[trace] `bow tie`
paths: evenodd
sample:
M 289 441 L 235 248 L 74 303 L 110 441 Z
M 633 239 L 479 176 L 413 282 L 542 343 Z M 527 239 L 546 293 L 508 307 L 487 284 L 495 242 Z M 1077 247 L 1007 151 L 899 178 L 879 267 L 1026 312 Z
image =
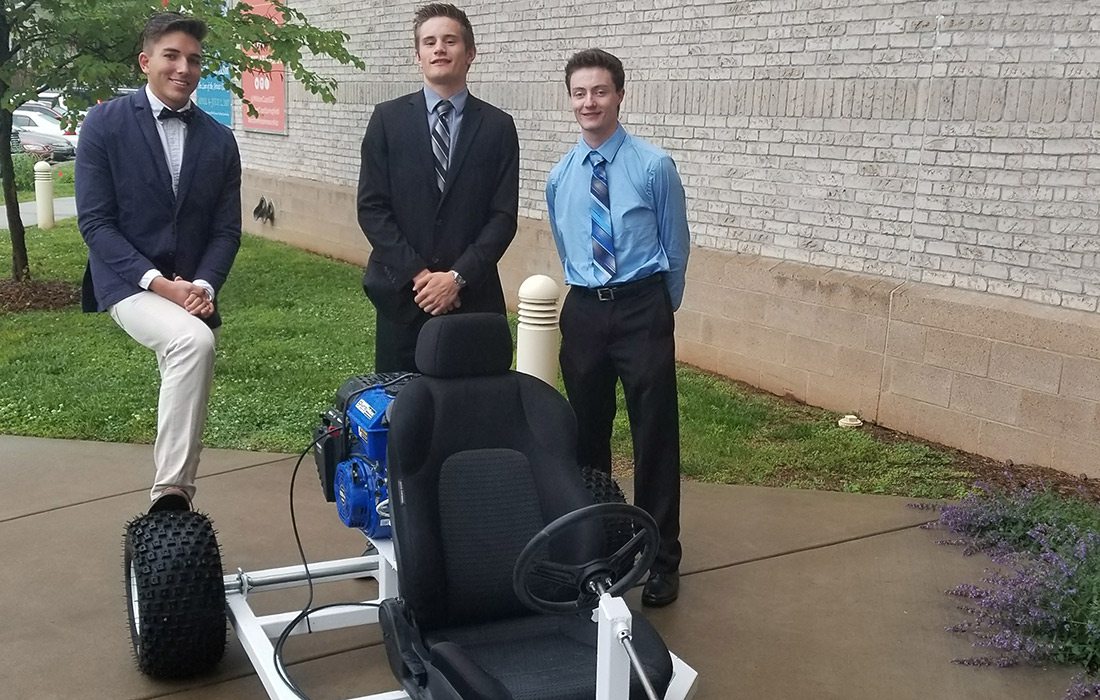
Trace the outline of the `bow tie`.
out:
M 192 121 L 194 114 L 194 110 L 192 109 L 177 111 L 165 107 L 160 112 L 157 117 L 160 120 L 177 119 L 181 120 L 184 124 L 188 124 Z

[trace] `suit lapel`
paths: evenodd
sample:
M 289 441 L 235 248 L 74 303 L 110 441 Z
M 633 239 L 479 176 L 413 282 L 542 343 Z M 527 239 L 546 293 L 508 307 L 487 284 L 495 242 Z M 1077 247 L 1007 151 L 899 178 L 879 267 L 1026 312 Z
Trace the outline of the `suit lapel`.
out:
M 409 115 L 407 123 L 409 127 L 409 142 L 412 146 L 413 156 L 418 165 L 413 166 L 423 175 L 426 188 L 436 194 L 438 204 L 438 191 L 435 178 L 435 163 L 431 145 L 431 136 L 428 126 L 426 100 L 422 89 L 409 96 L 407 103 L 409 107 Z
M 176 203 L 177 209 L 184 200 L 188 192 L 191 183 L 198 168 L 199 153 L 206 140 L 206 131 L 209 127 L 205 114 L 201 112 L 197 106 L 192 105 L 191 109 L 196 110 L 194 117 L 188 125 L 180 171 Z
M 148 99 L 144 89 L 140 89 L 130 97 L 134 108 L 134 115 L 139 129 L 153 158 L 154 167 L 161 185 L 161 189 L 171 200 L 172 196 L 171 176 L 160 138 L 156 128 Z
M 448 172 L 443 193 L 443 199 L 448 194 L 461 169 L 462 164 L 471 147 L 472 143 L 481 124 L 482 119 L 481 102 L 469 94 L 464 108 L 457 142 L 448 167 Z

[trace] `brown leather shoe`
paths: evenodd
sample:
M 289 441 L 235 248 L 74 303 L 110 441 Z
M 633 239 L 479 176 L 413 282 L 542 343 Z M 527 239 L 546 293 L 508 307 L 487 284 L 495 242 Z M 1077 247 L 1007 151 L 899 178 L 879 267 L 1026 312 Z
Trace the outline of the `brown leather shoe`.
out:
M 167 487 L 161 493 L 151 504 L 148 513 L 162 512 L 167 511 L 181 511 L 186 512 L 192 510 L 192 505 L 190 499 L 187 494 L 183 489 L 176 487 Z
M 670 604 L 678 599 L 679 585 L 679 574 L 677 570 L 673 572 L 655 573 L 651 574 L 644 586 L 641 600 L 643 605 L 647 607 L 662 607 Z

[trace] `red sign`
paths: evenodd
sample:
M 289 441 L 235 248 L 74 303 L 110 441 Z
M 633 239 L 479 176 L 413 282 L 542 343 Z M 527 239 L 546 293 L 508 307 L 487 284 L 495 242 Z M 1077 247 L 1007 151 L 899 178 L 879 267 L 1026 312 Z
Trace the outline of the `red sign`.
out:
M 245 99 L 249 101 L 259 113 L 253 117 L 249 112 L 247 105 L 242 103 L 242 127 L 247 130 L 286 134 L 286 103 L 287 91 L 284 65 L 280 62 L 272 62 L 270 72 L 255 70 L 243 72 L 241 78 L 241 85 Z M 268 0 L 242 0 L 251 7 L 251 13 L 267 16 L 281 25 L 283 17 Z M 245 50 L 248 55 L 263 58 L 270 53 L 266 47 L 256 51 L 250 47 Z

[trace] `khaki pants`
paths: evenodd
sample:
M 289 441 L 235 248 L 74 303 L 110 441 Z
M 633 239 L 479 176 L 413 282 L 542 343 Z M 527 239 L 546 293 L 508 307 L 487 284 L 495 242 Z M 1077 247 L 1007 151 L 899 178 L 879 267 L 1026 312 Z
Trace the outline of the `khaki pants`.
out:
M 155 477 L 150 496 L 154 501 L 167 486 L 181 487 L 192 497 L 195 491 L 194 483 L 202 447 L 201 440 L 207 414 L 207 405 L 212 383 L 216 335 L 204 322 L 174 303 L 152 292 L 144 291 L 118 302 L 109 309 L 110 317 L 134 340 L 155 352 L 161 379 L 158 404 L 157 434 L 154 446 Z

